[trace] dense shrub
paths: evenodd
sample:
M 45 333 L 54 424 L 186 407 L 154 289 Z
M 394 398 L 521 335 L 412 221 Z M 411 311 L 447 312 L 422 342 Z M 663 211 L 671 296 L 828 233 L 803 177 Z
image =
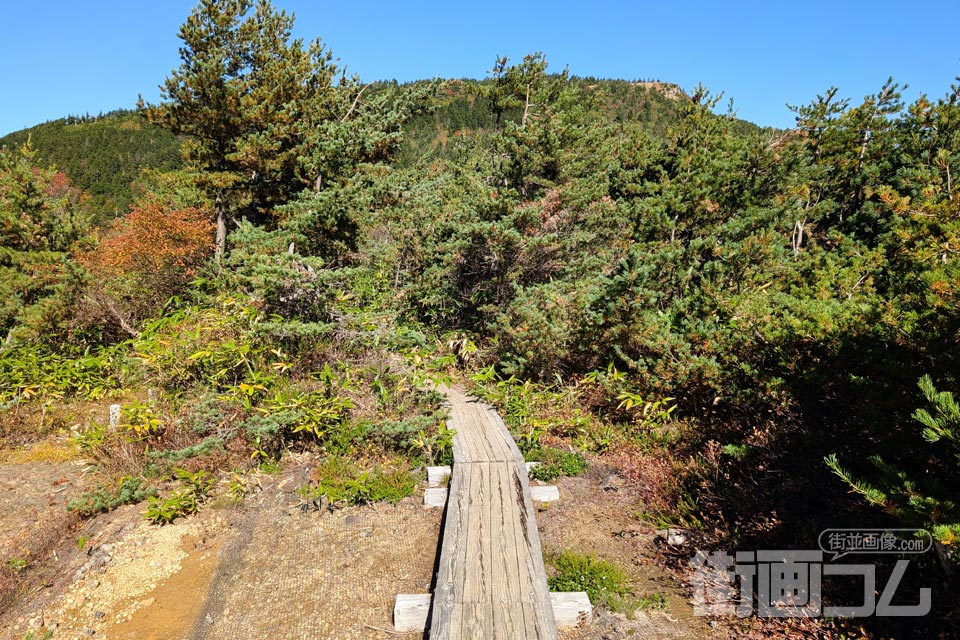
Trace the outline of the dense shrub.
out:
M 133 206 L 127 215 L 114 221 L 95 249 L 80 253 L 76 260 L 89 272 L 78 314 L 79 323 L 87 327 L 100 327 L 106 340 L 136 336 L 142 321 L 159 311 L 170 297 L 183 293 L 185 286 L 195 278 L 201 265 L 212 255 L 213 225 L 207 212 L 199 208 L 171 209 L 157 199 L 149 199 L 142 204 Z
M 127 476 L 119 479 L 114 486 L 99 485 L 92 491 L 72 499 L 67 506 L 68 511 L 73 511 L 85 517 L 93 516 L 99 513 L 110 511 L 124 504 L 136 504 L 154 496 L 158 493 L 155 488 L 144 486 L 142 479 Z

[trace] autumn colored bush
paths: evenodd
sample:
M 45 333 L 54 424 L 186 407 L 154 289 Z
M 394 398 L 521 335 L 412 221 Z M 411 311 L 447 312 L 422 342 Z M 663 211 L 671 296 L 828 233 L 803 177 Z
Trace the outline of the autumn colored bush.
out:
M 131 272 L 159 274 L 169 277 L 177 275 L 192 275 L 196 269 L 208 256 L 212 247 L 213 225 L 206 212 L 197 208 L 189 208 L 170 210 L 157 200 L 149 200 L 140 206 L 132 206 L 129 214 L 115 221 L 106 237 L 101 240 L 98 251 L 86 255 L 83 260 L 84 264 L 100 274 L 116 277 Z
M 170 297 L 181 293 L 186 285 L 195 278 L 198 270 L 213 252 L 214 226 L 205 210 L 194 207 L 173 209 L 154 197 L 131 207 L 130 213 L 114 222 L 103 235 L 96 248 L 78 255 L 76 260 L 89 274 L 79 315 L 82 324 L 89 328 L 98 328 L 106 340 L 137 334 L 137 323 L 159 309 Z

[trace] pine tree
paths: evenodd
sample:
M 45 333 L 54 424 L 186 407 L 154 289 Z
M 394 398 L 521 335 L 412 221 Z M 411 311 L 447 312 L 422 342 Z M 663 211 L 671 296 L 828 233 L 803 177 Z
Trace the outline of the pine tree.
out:
M 960 470 L 960 407 L 952 392 L 937 390 L 930 376 L 926 375 L 919 380 L 918 385 L 928 403 L 928 407 L 918 408 L 912 416 L 923 427 L 917 431 L 929 445 L 919 448 L 915 457 L 926 456 L 924 471 L 921 475 L 909 473 L 887 462 L 879 456 L 872 456 L 868 459 L 878 471 L 877 477 L 871 480 L 860 479 L 842 466 L 835 453 L 824 458 L 827 466 L 855 492 L 863 496 L 867 501 L 888 511 L 909 525 L 925 527 L 932 533 L 934 540 L 953 552 L 960 541 L 960 501 L 957 489 Z M 949 555 L 945 549 L 942 558 Z
M 35 154 L 28 144 L 17 153 L 0 148 L 0 331 L 5 337 L 4 342 L 11 342 L 16 337 L 33 337 L 46 331 L 51 341 L 58 332 L 58 317 L 64 310 L 73 285 L 77 282 L 70 254 L 86 236 L 90 228 L 90 217 L 86 208 L 87 196 L 71 185 L 66 176 L 51 169 L 41 169 L 33 166 Z
M 294 16 L 275 10 L 268 0 L 259 0 L 252 14 L 253 0 L 202 0 L 180 29 L 182 63 L 160 87 L 163 104 L 149 105 L 139 102 L 148 120 L 187 138 L 182 151 L 189 166 L 197 172 L 197 180 L 215 203 L 218 259 L 225 251 L 228 218 L 243 214 L 262 221 L 274 206 L 286 202 L 318 177 L 304 175 L 298 159 L 303 155 L 304 121 L 315 122 L 332 118 L 337 99 L 337 67 L 329 50 L 317 39 L 305 47 L 302 39 L 291 39 Z

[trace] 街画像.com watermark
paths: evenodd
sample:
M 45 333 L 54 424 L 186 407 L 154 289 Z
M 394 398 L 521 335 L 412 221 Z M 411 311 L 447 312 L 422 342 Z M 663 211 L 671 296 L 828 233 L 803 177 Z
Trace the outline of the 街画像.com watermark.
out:
M 916 529 L 828 529 L 820 534 L 818 550 L 773 550 L 741 551 L 731 554 L 725 551 L 697 552 L 690 562 L 693 573 L 691 580 L 694 596 L 694 613 L 699 615 L 748 617 L 755 614 L 760 617 L 855 617 L 878 616 L 901 617 L 926 615 L 931 610 L 931 589 L 919 588 L 919 598 L 908 599 L 918 604 L 892 604 L 910 560 L 898 558 L 885 584 L 877 585 L 876 564 L 832 563 L 837 559 L 852 554 L 920 554 L 932 548 L 932 538 L 928 531 Z M 852 576 L 862 584 L 862 599 L 839 606 L 822 605 L 822 586 L 824 578 L 831 576 Z

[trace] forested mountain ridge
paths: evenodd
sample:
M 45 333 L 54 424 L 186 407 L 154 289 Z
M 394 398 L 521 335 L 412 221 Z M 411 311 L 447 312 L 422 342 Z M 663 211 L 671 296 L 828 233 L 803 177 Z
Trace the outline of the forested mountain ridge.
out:
M 495 127 L 495 116 L 485 96 L 494 80 L 453 79 L 444 81 L 434 100 L 430 112 L 413 117 L 405 126 L 405 145 L 398 158 L 400 165 L 427 157 L 446 156 L 451 139 L 494 131 Z M 585 77 L 570 77 L 570 85 L 591 103 L 593 109 L 611 121 L 619 123 L 636 122 L 646 131 L 658 137 L 664 137 L 669 127 L 678 121 L 680 102 L 689 98 L 678 85 L 663 82 L 604 79 Z M 758 128 L 747 121 L 738 121 L 738 126 L 744 133 Z M 522 108 L 517 106 L 508 112 L 509 117 L 520 117 Z M 414 86 L 422 83 L 410 83 Z
M 36 153 L 36 162 L 42 166 L 54 166 L 63 172 L 91 197 L 90 205 L 98 219 L 105 221 L 124 214 L 137 193 L 136 183 L 143 180 L 141 170 L 171 171 L 181 166 L 179 143 L 168 131 L 148 125 L 133 111 L 119 110 L 98 116 L 70 116 L 7 134 L 0 139 L 0 147 L 19 148 L 29 140 Z
M 935 587 L 934 613 L 920 620 L 823 621 L 819 632 L 890 634 L 946 635 L 955 630 L 960 514 L 960 226 L 960 85 L 907 104 L 893 79 L 856 102 L 831 89 L 794 108 L 798 124 L 787 132 L 762 129 L 715 111 L 720 99 L 701 86 L 673 96 L 636 83 L 575 78 L 549 72 L 543 55 L 496 60 L 487 80 L 365 84 L 344 76 L 328 49 L 291 38 L 292 20 L 271 3 L 202 1 L 182 29 L 182 65 L 165 80 L 161 103 L 140 105 L 142 117 L 182 140 L 183 171 L 165 171 L 135 200 L 129 214 L 97 229 L 80 190 L 58 173 L 39 169 L 30 152 L 0 154 L 1 330 L 0 432 L 10 443 L 28 441 L 56 421 L 47 411 L 64 398 L 123 397 L 125 414 L 115 429 L 84 419 L 73 440 L 100 459 L 105 473 L 178 490 L 152 503 L 157 520 L 180 507 L 167 501 L 199 488 L 196 472 L 222 473 L 232 465 L 272 464 L 286 452 L 310 448 L 325 457 L 304 494 L 331 503 L 368 500 L 410 490 L 409 469 L 447 457 L 450 441 L 435 396 L 417 391 L 427 379 L 453 376 L 497 404 L 526 455 L 552 458 L 582 455 L 645 487 L 634 511 L 643 524 L 694 529 L 702 543 L 722 549 L 815 549 L 821 530 L 845 527 L 916 527 L 930 531 L 934 551 L 917 559 L 909 587 Z
M 181 167 L 179 141 L 166 130 L 146 123 L 136 111 L 123 109 L 95 116 L 69 116 L 10 133 L 0 138 L 0 147 L 15 149 L 30 141 L 40 166 L 53 166 L 65 173 L 75 185 L 91 196 L 90 206 L 101 223 L 123 214 L 137 194 L 148 188 L 142 170 L 167 172 Z M 429 113 L 416 116 L 404 124 L 404 147 L 397 158 L 400 165 L 429 157 L 445 156 L 450 138 L 482 134 L 493 129 L 493 114 L 482 95 L 491 80 L 442 80 L 442 88 L 433 98 Z M 638 122 L 650 133 L 662 137 L 678 117 L 678 100 L 689 99 L 677 85 L 659 82 L 617 80 L 575 77 L 570 81 L 582 91 L 597 96 L 596 109 L 615 122 Z M 373 94 L 395 87 L 396 83 L 376 82 L 367 90 Z M 755 129 L 754 125 L 741 120 L 739 126 L 743 132 Z M 430 83 L 424 81 L 407 84 L 410 90 Z

